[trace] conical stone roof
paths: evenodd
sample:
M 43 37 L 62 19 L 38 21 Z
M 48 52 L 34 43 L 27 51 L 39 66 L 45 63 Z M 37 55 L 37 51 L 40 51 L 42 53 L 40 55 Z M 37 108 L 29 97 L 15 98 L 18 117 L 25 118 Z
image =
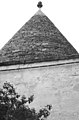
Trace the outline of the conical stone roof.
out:
M 27 22 L 24 25 L 9 41 L 2 49 L 0 52 L 0 66 L 7 65 L 23 64 L 27 64 L 40 62 L 55 61 L 68 59 L 72 59 L 79 58 L 79 56 L 77 52 L 74 48 L 61 33 L 49 19 L 39 8 L 39 11 Z

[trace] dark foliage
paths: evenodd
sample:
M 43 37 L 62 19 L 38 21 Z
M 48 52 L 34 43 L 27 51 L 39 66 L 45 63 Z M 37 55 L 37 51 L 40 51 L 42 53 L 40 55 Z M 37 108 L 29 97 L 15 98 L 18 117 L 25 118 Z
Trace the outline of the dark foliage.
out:
M 50 113 L 51 107 L 52 109 L 51 105 L 48 105 L 44 108 L 40 109 L 38 113 L 34 110 L 36 109 L 33 109 L 29 108 L 29 106 L 25 104 L 28 103 L 30 104 L 33 100 L 34 98 L 33 94 L 32 96 L 30 96 L 27 100 L 25 96 L 20 97 L 20 95 L 18 95 L 18 92 L 17 94 L 14 88 L 12 84 L 11 86 L 11 84 L 6 82 L 5 84 L 4 82 L 3 89 L 0 89 L 0 120 L 43 120 L 43 119 L 48 117 Z

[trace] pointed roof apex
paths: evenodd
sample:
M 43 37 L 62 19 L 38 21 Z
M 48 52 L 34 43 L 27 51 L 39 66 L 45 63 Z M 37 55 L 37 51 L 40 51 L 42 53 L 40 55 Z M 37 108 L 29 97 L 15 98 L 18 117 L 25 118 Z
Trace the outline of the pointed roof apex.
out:
M 41 10 L 40 8 L 36 13 L 35 15 L 45 16 L 45 15 Z
M 42 6 L 43 6 L 41 1 L 39 1 L 37 5 L 38 8 L 42 8 Z

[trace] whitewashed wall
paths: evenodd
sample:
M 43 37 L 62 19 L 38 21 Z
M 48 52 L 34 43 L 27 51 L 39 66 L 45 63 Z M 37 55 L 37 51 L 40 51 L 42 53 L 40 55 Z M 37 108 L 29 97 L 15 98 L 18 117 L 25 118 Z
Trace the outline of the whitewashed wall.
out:
M 13 84 L 17 89 L 17 90 L 21 95 L 24 94 L 28 96 L 35 94 L 34 95 L 34 102 L 30 105 L 36 107 L 36 109 L 40 109 L 38 108 L 48 105 L 46 104 L 51 104 L 53 107 L 51 113 L 53 113 L 49 116 L 49 120 L 79 120 L 79 63 L 70 63 L 72 64 L 67 64 L 54 66 L 42 67 L 32 68 L 15 70 L 1 71 L 0 72 L 0 87 L 6 81 L 8 81 Z

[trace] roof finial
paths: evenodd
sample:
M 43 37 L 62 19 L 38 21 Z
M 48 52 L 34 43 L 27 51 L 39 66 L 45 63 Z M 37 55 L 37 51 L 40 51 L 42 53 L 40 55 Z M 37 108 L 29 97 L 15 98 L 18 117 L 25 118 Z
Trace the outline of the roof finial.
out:
M 39 1 L 37 5 L 38 8 L 42 8 L 42 6 L 43 6 L 41 1 Z

